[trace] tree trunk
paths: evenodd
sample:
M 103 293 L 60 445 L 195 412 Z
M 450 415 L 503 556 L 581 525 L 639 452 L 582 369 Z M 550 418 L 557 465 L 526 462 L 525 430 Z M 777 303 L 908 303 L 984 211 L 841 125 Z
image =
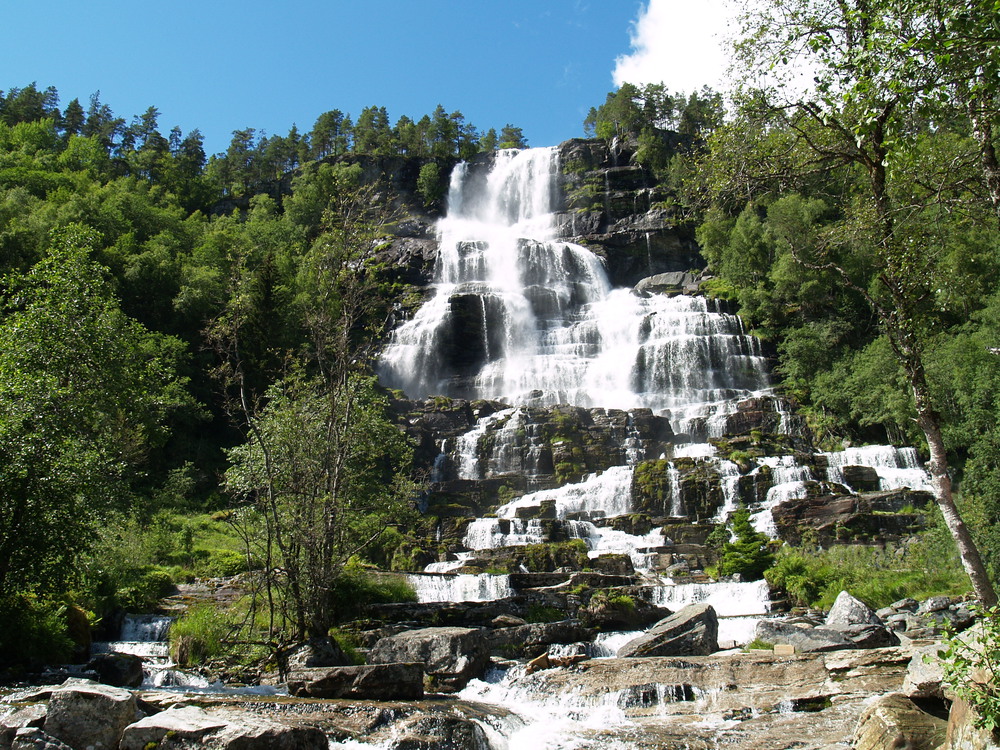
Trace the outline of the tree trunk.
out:
M 971 100 L 968 105 L 968 110 L 973 126 L 973 134 L 980 147 L 982 171 L 994 212 L 1000 222 L 1000 165 L 994 141 L 994 134 L 993 123 L 990 119 L 986 105 L 980 103 L 976 100 Z
M 951 479 L 948 473 L 948 463 L 938 415 L 930 404 L 929 391 L 921 368 L 908 368 L 917 411 L 917 422 L 924 434 L 928 444 L 930 459 L 927 465 L 932 478 L 936 502 L 940 508 L 946 525 L 956 544 L 962 564 L 972 583 L 974 591 L 981 604 L 986 607 L 997 606 L 997 596 L 977 547 L 954 502 Z

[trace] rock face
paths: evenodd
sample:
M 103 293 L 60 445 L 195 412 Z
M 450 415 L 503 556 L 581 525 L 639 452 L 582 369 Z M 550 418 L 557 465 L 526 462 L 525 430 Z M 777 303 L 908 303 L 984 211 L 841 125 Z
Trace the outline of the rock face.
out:
M 344 666 L 351 664 L 350 660 L 337 643 L 332 638 L 313 638 L 295 648 L 284 657 L 284 664 L 286 671 L 295 673 L 305 669 L 325 667 Z
M 489 664 L 489 648 L 481 630 L 471 628 L 449 627 L 435 627 L 408 631 L 384 638 L 375 643 L 369 654 L 369 661 L 374 664 L 421 663 L 429 677 L 433 678 L 436 687 L 445 691 L 459 690 L 472 679 L 481 676 Z
M 136 719 L 137 706 L 133 694 L 126 690 L 82 680 L 68 680 L 61 686 L 52 692 L 44 725 L 45 733 L 64 742 L 76 750 L 115 750 L 125 727 Z
M 825 486 L 814 486 L 806 496 L 784 502 L 771 510 L 780 539 L 793 544 L 800 543 L 804 532 L 808 530 L 820 544 L 826 544 L 856 540 L 875 540 L 888 541 L 897 540 L 922 528 L 923 518 L 920 513 L 899 513 L 899 509 L 909 505 L 917 508 L 925 506 L 930 499 L 930 493 L 905 489 L 857 496 L 824 492 Z
M 307 669 L 293 673 L 288 682 L 289 693 L 294 696 L 331 699 L 392 700 L 419 700 L 424 697 L 423 680 L 424 674 L 423 665 L 418 663 L 396 663 Z
M 582 626 L 579 621 L 568 620 L 554 623 L 536 623 L 496 629 L 489 633 L 488 638 L 490 651 L 493 655 L 508 658 L 526 658 L 530 659 L 547 652 L 549 646 L 553 644 L 564 644 L 593 641 L 597 631 Z
M 718 617 L 712 605 L 696 604 L 687 607 L 654 625 L 649 631 L 627 643 L 619 649 L 618 657 L 663 656 L 708 655 L 718 650 Z

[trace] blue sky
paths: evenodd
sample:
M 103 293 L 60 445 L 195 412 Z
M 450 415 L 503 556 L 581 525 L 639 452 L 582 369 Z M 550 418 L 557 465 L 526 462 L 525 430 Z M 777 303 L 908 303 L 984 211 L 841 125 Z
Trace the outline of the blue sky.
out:
M 627 70 L 631 79 L 666 80 L 670 88 L 686 90 L 713 80 L 696 45 L 686 57 L 670 63 L 660 53 L 681 53 L 707 25 L 701 20 L 674 23 L 692 8 L 705 7 L 724 0 L 285 0 L 176 0 L 172 2 L 99 0 L 1 0 L 0 90 L 36 83 L 58 88 L 63 106 L 76 96 L 84 105 L 95 90 L 117 115 L 129 119 L 154 105 L 161 111 L 160 130 L 200 128 L 209 154 L 226 149 L 233 130 L 248 127 L 283 136 L 293 123 L 307 131 L 321 112 L 336 108 L 356 116 L 365 105 L 386 106 L 392 123 L 404 114 L 414 118 L 430 113 L 439 102 L 449 111 L 459 110 L 482 131 L 509 122 L 522 128 L 531 146 L 551 145 L 582 134 L 582 118 L 616 86 L 615 70 Z

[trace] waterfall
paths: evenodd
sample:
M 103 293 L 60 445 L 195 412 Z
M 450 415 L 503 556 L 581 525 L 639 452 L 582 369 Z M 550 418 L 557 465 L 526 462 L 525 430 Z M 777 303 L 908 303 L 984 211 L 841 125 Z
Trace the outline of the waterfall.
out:
M 555 240 L 554 214 L 559 157 L 556 148 L 499 152 L 488 175 L 462 164 L 453 171 L 448 199 L 449 213 L 436 227 L 440 246 L 430 301 L 395 332 L 377 367 L 383 382 L 415 398 L 439 395 L 476 399 L 494 399 L 517 405 L 546 406 L 560 404 L 623 409 L 646 408 L 671 417 L 675 431 L 721 434 L 720 416 L 729 413 L 735 400 L 766 391 L 770 385 L 758 343 L 746 335 L 738 317 L 718 311 L 707 299 L 691 297 L 639 296 L 626 289 L 612 289 L 600 259 L 583 246 Z

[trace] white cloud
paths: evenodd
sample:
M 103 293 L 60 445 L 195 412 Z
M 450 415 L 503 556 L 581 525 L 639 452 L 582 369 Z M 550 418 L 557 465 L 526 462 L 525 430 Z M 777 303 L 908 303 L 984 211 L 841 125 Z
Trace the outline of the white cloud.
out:
M 612 76 L 617 87 L 626 82 L 637 84 L 664 82 L 669 90 L 690 92 L 706 84 L 718 90 L 724 88 L 725 73 L 728 63 L 724 45 L 727 32 L 727 24 L 732 16 L 732 11 L 727 0 L 648 0 L 648 4 L 640 13 L 633 25 L 631 36 L 632 52 L 617 59 Z

